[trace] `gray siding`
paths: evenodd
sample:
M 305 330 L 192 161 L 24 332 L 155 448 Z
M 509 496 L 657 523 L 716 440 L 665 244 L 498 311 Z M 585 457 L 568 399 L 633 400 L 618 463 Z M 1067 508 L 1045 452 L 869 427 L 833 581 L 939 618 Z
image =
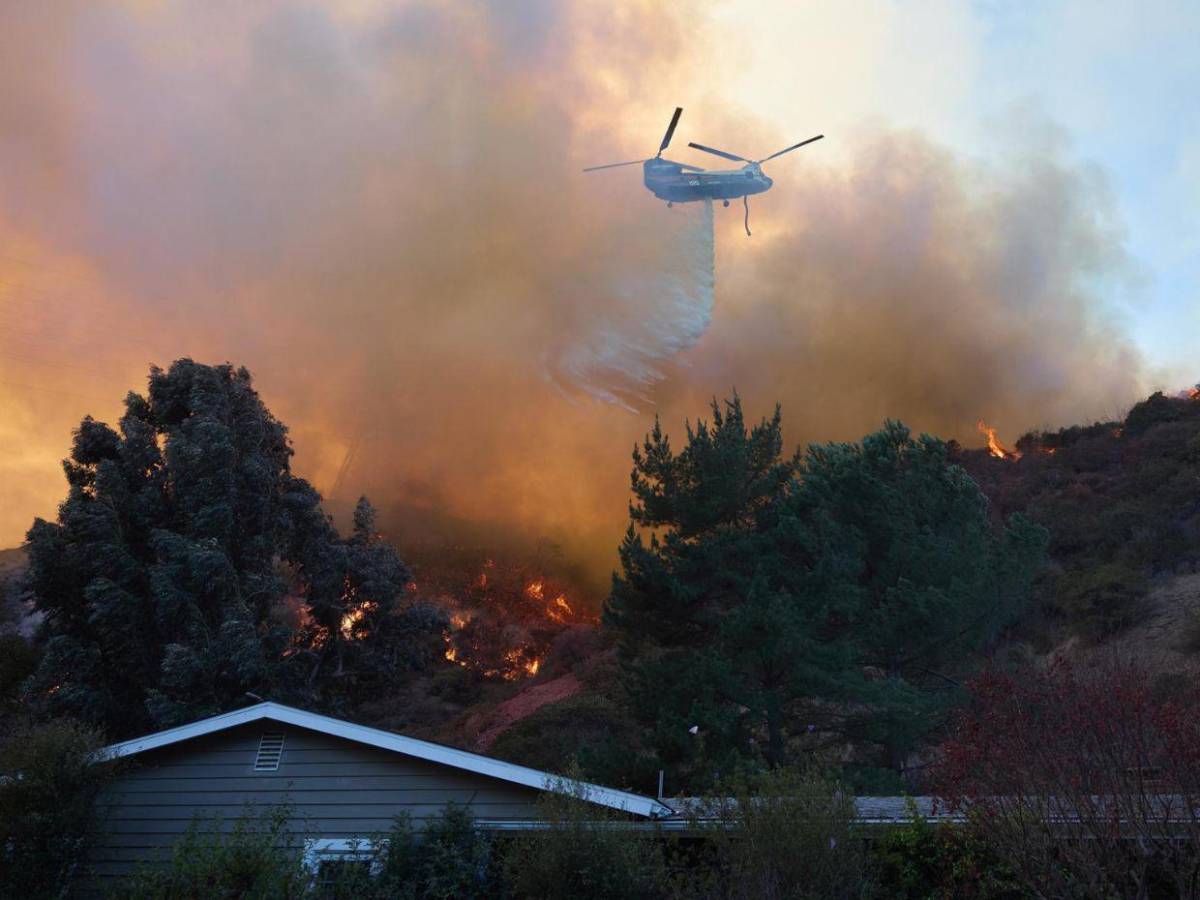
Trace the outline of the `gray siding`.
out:
M 272 721 L 260 721 L 132 757 L 131 766 L 112 782 L 101 798 L 103 822 L 92 856 L 94 873 L 104 878 L 126 874 L 138 861 L 162 858 L 198 817 L 210 828 L 218 816 L 220 829 L 228 832 L 248 809 L 262 811 L 287 803 L 292 809 L 291 830 L 300 837 L 365 838 L 388 831 L 398 813 L 407 811 L 417 829 L 452 803 L 469 806 L 476 819 L 536 819 L 537 790 Z M 278 771 L 257 773 L 252 770 L 262 734 L 283 732 L 286 735 Z

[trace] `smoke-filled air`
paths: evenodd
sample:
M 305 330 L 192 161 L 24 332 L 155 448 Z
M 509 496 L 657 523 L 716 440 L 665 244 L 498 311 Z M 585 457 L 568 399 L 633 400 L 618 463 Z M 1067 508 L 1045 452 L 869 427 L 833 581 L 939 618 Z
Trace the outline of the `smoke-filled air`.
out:
M 0 13 L 0 547 L 18 543 L 35 515 L 51 517 L 64 492 L 59 460 L 83 414 L 114 422 L 126 389 L 143 389 L 147 367 L 183 357 L 248 366 L 267 404 L 290 427 L 298 470 L 343 509 L 368 492 L 397 543 L 460 536 L 555 540 L 597 574 L 607 572 L 627 516 L 630 448 L 659 415 L 669 431 L 736 387 L 755 417 L 782 402 L 789 443 L 860 437 L 888 417 L 978 446 L 981 417 L 1012 441 L 1024 430 L 1121 412 L 1146 385 L 1143 363 L 1108 304 L 1138 277 L 1104 179 L 1045 125 L 997 161 L 965 156 L 932 133 L 866 118 L 835 133 L 824 121 L 785 121 L 722 89 L 738 59 L 736 34 L 721 33 L 701 4 L 548 2 L 523 3 L 167 4 L 7 4 Z M 667 206 L 646 194 L 637 167 L 582 174 L 583 166 L 652 155 L 675 105 L 686 107 L 672 156 L 696 139 L 758 156 L 825 129 L 827 140 L 771 163 L 776 189 L 750 201 L 751 237 L 745 237 L 741 204 Z

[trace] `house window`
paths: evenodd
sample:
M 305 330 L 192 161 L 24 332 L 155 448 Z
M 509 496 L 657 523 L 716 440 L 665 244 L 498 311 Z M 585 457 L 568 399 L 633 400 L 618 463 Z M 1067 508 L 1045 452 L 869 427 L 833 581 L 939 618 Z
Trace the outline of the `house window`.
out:
M 272 772 L 278 770 L 284 744 L 284 733 L 267 733 L 262 735 L 254 765 L 254 772 Z
M 378 875 L 381 865 L 377 852 L 382 846 L 366 838 L 318 838 L 305 840 L 304 866 L 311 874 L 313 887 L 325 892 L 343 890 L 352 885 L 359 879 Z

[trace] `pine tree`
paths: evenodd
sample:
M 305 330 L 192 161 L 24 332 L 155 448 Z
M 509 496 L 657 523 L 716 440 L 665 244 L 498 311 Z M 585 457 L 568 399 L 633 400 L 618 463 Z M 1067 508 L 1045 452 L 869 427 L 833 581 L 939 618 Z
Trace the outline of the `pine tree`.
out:
M 883 764 L 899 770 L 908 752 L 929 733 L 954 698 L 957 669 L 1016 615 L 1044 551 L 1046 533 L 1018 516 L 999 532 L 989 521 L 986 499 L 962 469 L 948 463 L 945 445 L 930 436 L 914 439 L 903 425 L 890 422 L 859 444 L 813 445 L 804 457 L 783 457 L 780 412 L 747 430 L 736 395 L 722 409 L 714 404 L 713 422 L 688 429 L 686 446 L 676 454 L 658 423 L 633 455 L 631 517 L 604 622 L 618 631 L 632 703 L 652 731 L 659 758 L 679 776 L 697 783 L 747 764 L 779 765 L 789 761 L 812 728 L 838 731 L 865 748 L 879 747 Z

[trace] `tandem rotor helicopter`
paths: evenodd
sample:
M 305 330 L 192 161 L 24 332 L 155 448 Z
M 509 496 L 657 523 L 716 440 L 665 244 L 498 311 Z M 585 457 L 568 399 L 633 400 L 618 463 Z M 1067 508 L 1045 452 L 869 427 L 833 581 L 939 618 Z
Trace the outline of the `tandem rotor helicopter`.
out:
M 761 168 L 762 164 L 825 137 L 821 134 L 805 140 L 758 160 L 750 160 L 741 156 L 693 142 L 687 146 L 733 161 L 745 163 L 741 168 L 728 170 L 711 170 L 662 158 L 662 154 L 669 145 L 682 113 L 682 108 L 676 108 L 656 155 L 646 159 L 588 167 L 582 171 L 588 172 L 642 163 L 644 184 L 656 197 L 667 201 L 668 208 L 675 203 L 720 199 L 727 208 L 730 200 L 741 196 L 745 209 L 745 224 L 747 235 L 751 235 L 748 224 L 748 196 L 770 190 L 774 180 L 764 174 Z

